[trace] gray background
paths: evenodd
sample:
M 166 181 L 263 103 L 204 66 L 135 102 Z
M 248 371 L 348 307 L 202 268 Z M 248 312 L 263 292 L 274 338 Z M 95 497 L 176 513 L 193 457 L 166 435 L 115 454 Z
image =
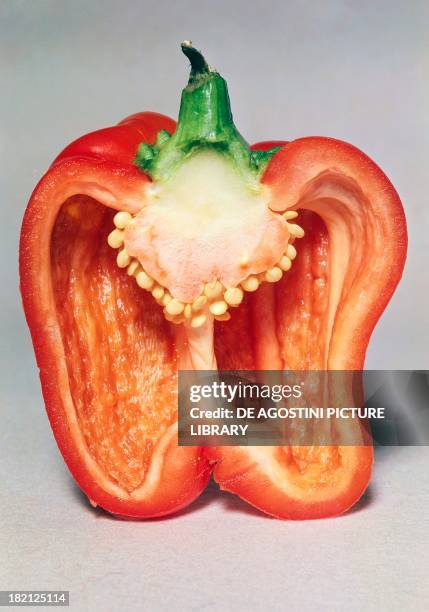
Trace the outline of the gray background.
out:
M 0 589 L 70 589 L 73 610 L 158 610 L 177 609 L 242 610 L 427 610 L 428 532 L 427 516 L 428 490 L 427 449 L 385 449 L 377 454 L 374 481 L 367 496 L 351 513 L 339 519 L 304 523 L 283 523 L 268 519 L 227 494 L 218 495 L 213 484 L 189 510 L 169 520 L 127 524 L 90 509 L 72 482 L 58 454 L 45 417 L 30 341 L 20 307 L 17 276 L 18 227 L 30 192 L 55 155 L 71 140 L 93 129 L 113 124 L 128 114 L 147 108 L 176 116 L 180 91 L 187 79 L 187 66 L 177 47 L 180 40 L 191 38 L 228 80 L 237 126 L 249 141 L 323 134 L 351 141 L 375 159 L 393 181 L 406 207 L 411 241 L 405 277 L 373 337 L 366 367 L 388 369 L 429 368 L 428 337 L 428 224 L 427 187 L 428 131 L 427 52 L 428 4 L 424 1 L 207 1 L 159 1 L 3 0 L 0 5 L 1 133 L 1 347 L 1 567 Z

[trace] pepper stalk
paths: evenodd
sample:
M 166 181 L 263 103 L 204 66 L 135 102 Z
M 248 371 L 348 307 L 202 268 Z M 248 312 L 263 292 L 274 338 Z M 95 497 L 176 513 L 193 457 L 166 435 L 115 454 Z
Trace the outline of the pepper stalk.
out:
M 250 150 L 249 146 L 237 129 L 233 121 L 227 84 L 217 71 L 209 67 L 202 53 L 193 47 L 191 41 L 186 41 L 181 44 L 181 49 L 192 64 L 188 83 L 182 92 L 179 116 L 176 131 L 171 135 L 165 130 L 159 131 L 154 145 L 143 142 L 139 145 L 134 163 L 155 181 L 167 181 L 183 162 L 202 149 L 212 149 L 230 161 L 251 189 L 257 188 L 264 169 L 274 154 L 280 147 L 275 147 L 266 151 Z

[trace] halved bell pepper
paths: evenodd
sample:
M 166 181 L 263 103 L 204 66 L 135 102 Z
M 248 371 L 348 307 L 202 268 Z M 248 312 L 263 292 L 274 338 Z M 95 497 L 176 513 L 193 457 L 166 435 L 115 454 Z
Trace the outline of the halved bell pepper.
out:
M 372 446 L 310 447 L 180 447 L 177 441 L 177 369 L 362 369 L 369 339 L 402 274 L 407 245 L 405 218 L 399 197 L 382 171 L 363 152 L 341 141 L 320 136 L 248 146 L 233 123 L 226 83 L 188 41 L 181 46 L 191 63 L 190 81 L 183 91 L 178 123 L 157 113 L 138 113 L 115 126 L 91 133 L 70 144 L 57 158 L 32 193 L 22 226 L 20 260 L 22 299 L 35 350 L 48 416 L 61 453 L 80 487 L 92 501 L 114 514 L 132 517 L 160 516 L 182 509 L 203 491 L 212 471 L 219 485 L 275 517 L 300 519 L 340 514 L 358 500 L 369 482 L 373 457 Z

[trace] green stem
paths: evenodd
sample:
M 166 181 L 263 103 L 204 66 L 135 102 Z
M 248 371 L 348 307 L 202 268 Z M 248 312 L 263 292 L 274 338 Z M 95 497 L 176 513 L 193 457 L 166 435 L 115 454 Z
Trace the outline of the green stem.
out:
M 203 55 L 188 42 L 184 42 L 181 46 L 183 53 L 190 59 L 191 67 L 189 81 L 182 93 L 179 115 L 176 131 L 171 137 L 164 130 L 159 133 L 155 145 L 151 146 L 145 143 L 139 145 L 135 162 L 141 169 L 157 181 L 168 180 L 180 164 L 196 152 L 203 149 L 212 149 L 227 157 L 235 166 L 249 186 L 258 185 L 260 175 L 277 148 L 267 151 L 250 151 L 249 147 L 234 125 L 226 81 L 217 72 L 209 67 Z

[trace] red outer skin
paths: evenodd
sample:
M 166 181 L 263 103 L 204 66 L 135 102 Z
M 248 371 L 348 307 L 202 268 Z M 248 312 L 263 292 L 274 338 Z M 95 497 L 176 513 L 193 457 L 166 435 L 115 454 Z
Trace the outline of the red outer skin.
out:
M 50 234 L 57 212 L 59 193 L 64 199 L 76 193 L 88 193 L 107 206 L 134 211 L 138 195 L 148 178 L 132 164 L 138 144 L 143 141 L 153 143 L 159 129 L 174 131 L 175 122 L 157 113 L 139 113 L 124 120 L 118 126 L 96 131 L 73 142 L 59 155 L 32 194 L 23 223 L 20 248 L 20 269 L 23 304 L 33 341 L 48 415 L 59 447 L 70 470 L 79 485 L 89 498 L 110 512 L 118 515 L 138 518 L 160 516 L 180 510 L 198 496 L 208 481 L 210 470 L 206 457 L 217 464 L 213 473 L 223 489 L 234 492 L 265 512 L 283 518 L 312 518 L 330 516 L 343 512 L 359 498 L 369 481 L 372 461 L 372 447 L 361 447 L 353 488 L 316 507 L 305 499 L 294 501 L 279 490 L 267 477 L 259 465 L 250 463 L 244 447 L 209 449 L 204 455 L 199 448 L 192 449 L 170 444 L 166 452 L 162 478 L 149 497 L 138 501 L 120 498 L 107 492 L 96 482 L 83 462 L 66 417 L 61 375 L 59 346 L 62 342 L 49 322 L 54 316 L 53 306 L 47 299 L 46 286 L 49 276 L 49 244 Z M 350 350 L 344 351 L 343 369 L 361 368 L 371 332 L 388 301 L 401 275 L 406 249 L 405 221 L 399 198 L 390 183 L 378 167 L 361 152 L 347 144 L 327 138 L 308 138 L 294 141 L 277 152 L 266 169 L 263 179 L 282 202 L 283 209 L 292 206 L 300 199 L 302 187 L 317 174 L 317 168 L 339 167 L 350 173 L 372 193 L 384 191 L 392 226 L 392 235 L 397 241 L 398 255 L 392 262 L 390 278 L 365 318 L 345 341 Z M 268 143 L 259 143 L 251 148 L 266 149 L 285 143 L 272 140 Z
M 159 131 L 163 128 L 170 133 L 174 133 L 176 125 L 175 121 L 166 116 L 151 112 L 142 112 L 130 116 L 121 121 L 118 125 L 98 130 L 90 133 L 76 140 L 66 147 L 55 160 L 54 164 L 67 158 L 77 157 L 106 160 L 110 160 L 118 164 L 130 165 L 133 161 L 138 146 L 142 141 L 153 144 Z
M 264 141 L 258 142 L 250 146 L 251 150 L 258 150 L 265 151 L 274 148 L 274 147 L 283 146 L 287 144 L 287 141 L 279 141 L 275 140 L 277 141 Z
M 161 477 L 156 487 L 145 499 L 135 500 L 119 497 L 106 492 L 94 478 L 83 461 L 65 412 L 64 371 L 60 370 L 62 343 L 54 323 L 50 324 L 55 315 L 54 305 L 50 303 L 48 287 L 50 282 L 49 255 L 50 235 L 60 204 L 68 197 L 77 193 L 91 193 L 104 204 L 115 208 L 117 203 L 132 201 L 149 179 L 132 164 L 137 146 L 141 141 L 153 142 L 159 129 L 175 130 L 175 121 L 154 113 L 140 113 L 124 120 L 119 126 L 97 131 L 77 140 L 64 150 L 38 184 L 30 199 L 22 226 L 20 248 L 20 272 L 22 300 L 33 342 L 48 416 L 57 442 L 64 459 L 77 483 L 91 500 L 113 514 L 139 518 L 157 517 L 179 511 L 193 501 L 204 489 L 210 476 L 211 469 L 200 448 L 178 447 L 175 438 L 169 443 L 165 453 Z
M 261 181 L 270 186 L 274 201 L 280 201 L 279 211 L 294 206 L 302 197 L 304 187 L 320 172 L 328 168 L 336 169 L 355 179 L 357 183 L 365 187 L 365 195 L 373 196 L 375 213 L 380 215 L 384 222 L 383 230 L 389 239 L 385 256 L 389 264 L 388 274 L 383 279 L 383 287 L 381 291 L 375 285 L 371 308 L 358 325 L 353 327 L 348 346 L 352 348 L 344 355 L 341 363 L 336 363 L 333 369 L 358 370 L 363 368 L 367 348 L 372 333 L 402 276 L 406 258 L 408 244 L 406 220 L 401 201 L 393 185 L 380 168 L 364 153 L 349 143 L 326 137 L 306 137 L 291 142 L 281 141 L 265 141 L 252 145 L 252 149 L 266 150 L 276 146 L 286 145 L 274 155 L 267 167 Z
M 295 140 L 276 153 L 265 171 L 262 181 L 271 187 L 274 198 L 281 200 L 281 206 L 287 208 L 300 200 L 305 185 L 317 174 L 327 168 L 336 168 L 351 177 L 365 189 L 364 193 L 371 199 L 374 214 L 378 215 L 383 221 L 382 231 L 386 239 L 384 257 L 388 265 L 388 271 L 382 280 L 382 287 L 375 283 L 370 298 L 371 308 L 361 320 L 358 325 L 348 326 L 350 332 L 347 339 L 341 336 L 341 343 L 350 348 L 334 366 L 328 363 L 328 368 L 350 370 L 363 368 L 366 350 L 372 333 L 376 324 L 387 305 L 402 276 L 407 250 L 407 231 L 405 215 L 400 199 L 393 185 L 379 167 L 359 149 L 345 142 L 325 137 L 308 137 Z M 334 334 L 340 326 L 336 323 Z M 348 317 L 346 313 L 340 323 Z
M 332 350 L 337 353 L 333 366 L 328 359 L 328 368 L 345 370 L 362 369 L 369 340 L 375 326 L 391 297 L 402 275 L 407 249 L 407 235 L 405 215 L 398 195 L 389 180 L 377 165 L 358 149 L 344 142 L 324 137 L 308 137 L 287 143 L 276 141 L 258 143 L 251 148 L 266 150 L 279 145 L 286 145 L 276 153 L 265 170 L 262 181 L 271 187 L 274 202 L 279 201 L 279 211 L 295 206 L 302 199 L 304 187 L 325 169 L 335 169 L 352 178 L 364 188 L 364 195 L 370 196 L 374 214 L 382 220 L 380 231 L 387 238 L 385 248 L 386 274 L 368 293 L 371 306 L 355 325 L 343 325 L 347 317 L 347 312 L 334 324 Z M 254 461 L 245 447 L 227 447 L 207 448 L 208 454 L 215 465 L 213 474 L 222 489 L 238 495 L 252 505 L 277 518 L 297 520 L 332 517 L 343 513 L 357 502 L 364 492 L 370 480 L 373 461 L 373 446 L 354 447 L 357 458 L 353 466 L 352 485 L 323 501 L 314 500 L 304 492 L 302 498 L 292 497 L 283 490 L 269 477 L 261 464 Z M 302 208 L 307 208 L 304 201 Z
M 213 474 L 221 489 L 235 494 L 263 512 L 279 519 L 298 520 L 309 520 L 334 517 L 342 514 L 352 507 L 364 493 L 370 481 L 373 461 L 373 446 L 368 446 L 356 447 L 357 459 L 354 469 L 352 485 L 339 493 L 324 501 L 314 502 L 305 495 L 301 498 L 294 498 L 288 495 L 272 481 L 268 477 L 261 465 L 255 463 L 250 460 L 245 447 L 220 447 L 209 449 L 209 455 L 216 463 Z

